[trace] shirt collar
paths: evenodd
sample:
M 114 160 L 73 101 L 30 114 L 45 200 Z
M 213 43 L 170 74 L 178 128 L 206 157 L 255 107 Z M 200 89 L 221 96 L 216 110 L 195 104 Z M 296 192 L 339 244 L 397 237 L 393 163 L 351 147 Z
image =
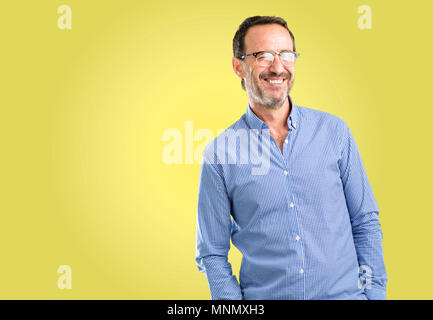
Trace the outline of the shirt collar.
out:
M 246 114 L 246 119 L 250 128 L 254 129 L 258 129 L 260 130 L 264 128 L 268 128 L 268 126 L 264 121 L 259 118 L 255 114 L 251 109 L 249 102 L 248 104 Z M 288 97 L 291 108 L 291 110 L 289 115 L 287 119 L 287 123 L 290 129 L 296 129 L 298 126 L 299 113 L 298 106 L 293 103 L 291 98 L 289 94 Z

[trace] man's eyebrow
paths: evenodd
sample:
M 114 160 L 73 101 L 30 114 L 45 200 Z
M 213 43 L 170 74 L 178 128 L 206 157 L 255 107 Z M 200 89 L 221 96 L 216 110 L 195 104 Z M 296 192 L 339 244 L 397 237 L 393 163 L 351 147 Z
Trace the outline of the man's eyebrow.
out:
M 254 51 L 257 52 L 266 52 L 264 51 L 269 52 L 274 52 L 276 51 L 268 50 L 264 49 L 266 50 Z M 278 52 L 284 52 L 286 51 L 293 52 L 293 50 L 289 49 L 283 49 Z

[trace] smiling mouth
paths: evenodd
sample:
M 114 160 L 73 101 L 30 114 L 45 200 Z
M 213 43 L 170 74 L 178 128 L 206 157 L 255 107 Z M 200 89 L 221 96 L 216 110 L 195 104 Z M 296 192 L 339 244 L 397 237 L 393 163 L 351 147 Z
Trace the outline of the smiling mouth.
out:
M 286 83 L 287 79 L 285 78 L 263 78 L 262 80 L 266 82 L 269 86 L 274 87 L 280 87 L 284 85 Z

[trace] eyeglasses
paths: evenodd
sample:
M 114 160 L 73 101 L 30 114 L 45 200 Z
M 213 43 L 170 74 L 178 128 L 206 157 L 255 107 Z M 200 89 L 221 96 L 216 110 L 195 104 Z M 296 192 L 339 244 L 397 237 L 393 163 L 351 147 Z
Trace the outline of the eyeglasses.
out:
M 298 52 L 290 51 L 285 51 L 279 52 L 261 51 L 241 56 L 240 59 L 243 60 L 249 56 L 253 56 L 256 58 L 256 62 L 259 66 L 263 67 L 267 67 L 271 65 L 273 63 L 274 59 L 277 54 L 280 56 L 281 63 L 286 66 L 292 66 L 295 62 L 299 54 Z

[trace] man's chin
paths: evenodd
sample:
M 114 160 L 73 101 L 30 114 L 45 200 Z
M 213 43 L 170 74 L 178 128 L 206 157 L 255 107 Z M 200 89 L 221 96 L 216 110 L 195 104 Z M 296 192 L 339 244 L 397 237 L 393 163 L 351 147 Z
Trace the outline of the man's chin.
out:
M 283 106 L 284 102 L 285 104 L 286 99 L 265 99 L 266 103 L 263 104 L 263 106 L 269 109 L 278 109 Z
M 281 99 L 286 96 L 287 96 L 286 93 L 288 93 L 290 91 L 288 87 L 286 85 L 285 87 L 277 88 L 263 88 L 262 91 L 262 95 L 268 98 L 269 99 Z
M 263 100 L 265 100 L 269 103 L 266 103 L 270 106 L 273 106 L 273 108 L 277 108 L 283 105 L 287 98 L 287 91 L 284 91 L 284 92 L 276 96 L 275 95 L 269 96 L 269 95 Z
M 255 96 L 257 100 L 256 102 L 266 108 L 271 109 L 277 109 L 281 107 L 285 102 L 287 98 L 289 90 L 285 87 L 281 88 L 278 90 L 261 87 L 260 86 L 255 90 L 250 91 L 247 87 L 247 92 L 256 93 L 251 96 Z

